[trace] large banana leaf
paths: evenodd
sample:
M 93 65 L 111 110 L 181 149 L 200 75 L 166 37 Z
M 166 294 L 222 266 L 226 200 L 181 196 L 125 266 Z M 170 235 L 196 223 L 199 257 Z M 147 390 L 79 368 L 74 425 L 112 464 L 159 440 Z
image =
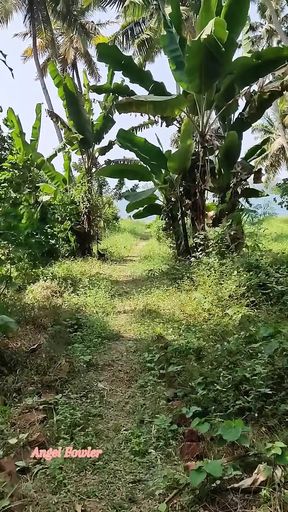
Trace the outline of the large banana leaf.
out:
M 25 138 L 25 134 L 23 130 L 21 122 L 19 118 L 11 107 L 7 109 L 6 122 L 8 126 L 11 131 L 11 134 L 15 148 L 20 154 L 24 155 L 28 150 L 29 146 Z
M 64 106 L 69 123 L 81 137 L 80 145 L 85 149 L 89 149 L 93 144 L 93 138 L 92 125 L 89 117 L 85 109 L 82 97 L 79 92 L 74 82 L 71 77 L 67 75 L 64 78 L 58 71 L 55 63 L 51 62 L 48 67 L 50 75 L 56 87 L 57 87 L 59 96 Z
M 266 197 L 268 195 L 264 192 L 262 191 L 254 188 L 246 187 L 241 191 L 241 197 L 247 199 L 258 198 L 262 197 Z
M 67 185 L 70 186 L 73 181 L 73 175 L 71 163 L 72 159 L 71 156 L 72 156 L 70 151 L 66 151 L 63 156 L 64 162 L 64 175 Z
M 99 144 L 103 141 L 104 137 L 111 129 L 114 125 L 115 121 L 109 110 L 105 111 L 107 112 L 104 111 L 99 115 L 96 121 L 93 125 L 93 137 L 94 143 L 98 145 Z
M 36 115 L 31 134 L 30 145 L 32 149 L 33 150 L 37 151 L 38 149 L 39 144 L 41 127 L 42 113 L 42 105 L 38 103 L 35 108 L 35 113 Z
M 179 37 L 179 45 L 183 53 L 184 53 L 187 41 L 186 40 L 183 33 L 183 20 L 181 10 L 180 1 L 178 0 L 170 0 L 171 10 L 171 12 L 169 16 L 172 23 Z
M 158 196 L 154 195 L 151 195 L 137 201 L 131 202 L 127 205 L 126 210 L 127 213 L 131 213 L 131 212 L 139 209 L 151 204 L 153 204 L 159 199 Z
M 57 189 L 61 189 L 65 187 L 67 185 L 67 181 L 64 175 L 59 172 L 55 169 L 54 165 L 49 162 L 42 156 L 38 159 L 38 160 L 36 165 L 38 169 L 42 171 L 47 177 L 51 184 L 57 188 Z
M 133 215 L 133 218 L 136 219 L 141 219 L 146 218 L 152 216 L 159 216 L 162 214 L 163 208 L 160 204 L 156 203 L 154 204 L 149 205 L 145 206 L 142 210 L 140 210 Z
M 190 119 L 186 118 L 183 123 L 181 129 L 181 133 L 179 143 L 179 148 L 173 153 L 166 153 L 168 160 L 168 168 L 171 173 L 179 174 L 186 171 L 190 168 L 192 155 L 193 154 L 194 146 L 193 135 L 194 131 L 192 123 Z
M 202 0 L 201 5 L 201 6 L 197 19 L 196 26 L 197 34 L 201 33 L 206 26 L 207 26 L 210 21 L 216 17 L 216 9 L 218 4 L 218 0 Z
M 216 96 L 216 105 L 218 110 L 222 109 L 244 88 L 251 85 L 260 79 L 268 75 L 287 63 L 288 61 L 288 47 L 276 47 L 274 48 L 268 48 L 262 51 L 253 53 L 251 56 L 240 57 L 233 62 L 230 68 L 228 77 L 223 80 L 223 84 L 221 90 Z
M 185 57 L 182 50 L 180 46 L 179 36 L 175 30 L 172 24 L 170 23 L 164 18 L 163 24 L 165 32 L 161 37 L 161 46 L 169 61 L 170 68 L 177 83 L 187 90 L 186 83 L 187 85 L 187 77 L 185 71 Z
M 74 82 L 70 76 L 66 75 L 64 79 L 63 90 L 65 97 L 68 115 L 76 132 L 80 134 L 82 138 L 80 141 L 80 146 L 81 144 L 84 149 L 88 149 L 93 146 L 94 140 L 91 121 L 84 107 L 82 96 L 80 95 Z
M 134 153 L 140 161 L 144 163 L 151 171 L 156 178 L 161 176 L 161 169 L 167 170 L 167 159 L 165 155 L 160 148 L 147 141 L 145 138 L 138 136 L 132 132 L 128 130 L 120 129 L 118 133 L 116 138 L 118 143 L 122 148 L 130 151 Z
M 238 0 L 227 0 L 224 4 L 223 11 L 222 9 L 221 17 L 226 21 L 229 34 L 227 40 L 225 44 L 226 56 L 227 64 L 231 61 L 237 49 L 238 45 L 237 41 L 246 24 L 248 16 L 250 5 L 250 0 L 241 0 L 241 4 Z
M 135 96 L 136 94 L 128 85 L 120 83 L 115 83 L 111 85 L 107 83 L 106 84 L 98 85 L 93 85 L 89 87 L 91 91 L 101 95 L 104 94 L 111 94 L 122 97 L 126 97 Z
M 198 38 L 191 41 L 186 50 L 186 60 L 185 73 L 187 82 L 179 84 L 186 90 L 197 94 L 203 94 L 210 90 L 213 86 L 220 78 L 224 71 L 225 67 L 225 54 L 223 46 L 227 39 L 228 33 L 226 29 L 226 22 L 222 19 L 218 17 L 210 21 L 206 27 L 198 37 Z
M 259 92 L 254 94 L 246 103 L 242 112 L 238 115 L 231 128 L 239 133 L 243 133 L 248 130 L 259 120 L 260 120 L 265 113 L 273 104 L 279 98 L 288 90 L 288 81 L 287 79 L 281 82 L 272 82 L 268 84 Z
M 266 154 L 267 150 L 267 145 L 270 141 L 270 137 L 265 137 L 260 143 L 253 146 L 247 151 L 243 158 L 243 160 L 248 161 L 246 162 L 250 163 L 257 159 Z
M 137 84 L 145 89 L 152 94 L 161 95 L 169 95 L 164 83 L 155 81 L 150 71 L 143 70 L 141 67 L 136 64 L 131 56 L 127 56 L 121 52 L 117 46 L 104 43 L 99 43 L 97 47 L 98 60 L 110 66 L 115 71 L 121 71 L 124 76 L 129 79 L 131 83 Z
M 113 164 L 105 166 L 100 169 L 97 174 L 104 177 L 117 179 L 122 178 L 129 180 L 142 181 L 147 182 L 152 181 L 153 176 L 148 168 L 141 164 L 134 162 L 136 163 L 129 163 Z
M 84 92 L 83 90 L 84 106 L 86 111 L 90 119 L 93 115 L 93 106 L 92 101 L 89 94 L 90 90 L 90 82 L 89 84 L 88 76 L 86 70 L 84 70 L 83 73 L 83 84 Z
M 181 95 L 161 96 L 147 95 L 145 96 L 135 96 L 130 98 L 124 99 L 117 103 L 116 108 L 119 113 L 144 113 L 153 116 L 158 116 L 175 118 L 195 99 Z
M 152 195 L 154 195 L 157 189 L 154 187 L 140 191 L 131 192 L 131 191 L 126 192 L 123 196 L 127 201 L 132 202 L 136 202 L 146 198 Z
M 149 204 L 155 203 L 158 198 L 156 194 L 155 195 L 156 189 L 155 187 L 152 188 L 146 189 L 142 191 L 131 192 L 127 192 L 124 196 L 124 197 L 129 203 L 126 208 L 127 213 L 129 213 L 137 209 L 139 209 Z
M 226 136 L 224 142 L 219 151 L 219 161 L 221 168 L 224 172 L 224 173 L 232 171 L 240 156 L 241 150 L 241 139 L 236 131 L 230 131 Z

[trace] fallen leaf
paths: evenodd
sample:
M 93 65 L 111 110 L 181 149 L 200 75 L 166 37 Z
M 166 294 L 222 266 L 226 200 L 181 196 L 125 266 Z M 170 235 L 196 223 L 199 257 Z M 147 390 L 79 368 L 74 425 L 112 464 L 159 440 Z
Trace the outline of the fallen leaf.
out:
M 80 504 L 75 504 L 75 511 L 78 512 L 82 512 L 83 510 L 82 505 Z
M 264 482 L 270 477 L 271 477 L 273 471 L 271 467 L 267 466 L 267 464 L 260 464 L 256 469 L 251 477 L 247 478 L 236 484 L 231 485 L 229 488 L 237 488 L 241 489 L 254 488 L 259 486 Z

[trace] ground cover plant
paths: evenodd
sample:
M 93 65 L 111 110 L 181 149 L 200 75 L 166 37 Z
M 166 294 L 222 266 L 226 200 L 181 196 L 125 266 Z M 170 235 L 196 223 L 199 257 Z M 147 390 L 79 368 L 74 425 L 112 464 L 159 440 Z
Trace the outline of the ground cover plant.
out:
M 283 512 L 288 510 L 287 352 L 288 246 L 288 217 L 272 214 L 273 206 L 287 209 L 288 115 L 287 103 L 288 17 L 286 1 L 279 0 L 237 0 L 98 0 L 28 1 L 0 2 L 0 27 L 16 22 L 18 41 L 25 40 L 24 61 L 33 60 L 38 74 L 24 105 L 0 95 L 7 107 L 2 111 L 0 130 L 0 511 L 22 512 L 139 512 Z M 27 77 L 10 67 L 10 55 L 1 51 L 3 81 L 23 89 Z M 48 109 L 45 113 L 35 90 L 40 84 Z M 58 145 L 48 135 L 49 123 Z M 163 83 L 164 69 L 170 74 Z

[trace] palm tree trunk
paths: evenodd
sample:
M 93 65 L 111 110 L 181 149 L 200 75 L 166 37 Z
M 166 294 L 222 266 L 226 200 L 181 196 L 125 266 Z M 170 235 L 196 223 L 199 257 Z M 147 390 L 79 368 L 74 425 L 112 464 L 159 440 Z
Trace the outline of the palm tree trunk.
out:
M 54 112 L 54 108 L 47 88 L 41 67 L 38 53 L 37 42 L 37 37 L 35 20 L 34 13 L 32 13 L 31 20 L 32 43 L 33 51 L 33 56 L 38 76 L 43 93 L 48 109 Z M 54 124 L 56 133 L 59 143 L 62 143 L 63 141 L 62 135 L 59 127 L 55 122 Z M 33 2 L 33 11 L 35 7 Z
M 285 33 L 283 29 L 280 21 L 278 17 L 275 9 L 273 5 L 272 0 L 262 0 L 262 1 L 267 8 L 270 14 L 275 28 L 284 45 L 288 45 L 288 37 L 286 33 Z

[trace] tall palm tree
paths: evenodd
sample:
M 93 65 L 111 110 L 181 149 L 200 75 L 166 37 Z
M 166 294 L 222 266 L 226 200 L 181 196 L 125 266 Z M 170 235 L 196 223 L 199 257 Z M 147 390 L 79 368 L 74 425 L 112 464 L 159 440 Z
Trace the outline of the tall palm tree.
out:
M 49 39 L 52 50 L 55 56 L 57 52 L 52 26 L 49 3 L 45 0 L 12 0 L 8 2 L 5 0 L 0 0 L 0 26 L 8 25 L 16 13 L 22 13 L 24 23 L 28 30 L 32 41 L 33 55 L 34 61 L 38 76 L 48 109 L 54 111 L 52 102 L 41 68 L 38 51 L 37 42 L 37 29 L 41 28 L 47 35 L 47 39 Z M 62 142 L 62 136 L 59 128 L 54 122 L 55 129 L 59 142 Z
M 57 55 L 56 59 L 59 65 L 61 72 L 71 74 L 77 83 L 80 92 L 82 92 L 82 85 L 79 70 L 79 64 L 82 63 L 90 76 L 97 82 L 99 79 L 99 72 L 96 60 L 91 53 L 91 48 L 94 47 L 94 40 L 101 36 L 101 29 L 107 25 L 107 23 L 95 23 L 89 19 L 90 9 L 81 7 L 74 13 L 78 20 L 77 27 L 66 27 L 62 24 L 58 22 L 53 24 L 53 30 L 57 48 Z M 37 34 L 38 55 L 45 58 L 41 65 L 42 73 L 46 77 L 48 64 L 51 60 L 55 60 L 54 52 L 50 44 L 50 39 L 45 32 L 41 30 Z M 30 46 L 24 50 L 22 57 L 25 63 L 33 57 L 33 48 Z M 27 31 L 15 35 L 25 40 L 29 37 L 29 32 Z
M 269 180 L 273 179 L 280 171 L 284 166 L 288 171 L 288 103 L 287 98 L 283 97 L 273 109 L 265 115 L 261 123 L 257 124 L 253 129 L 253 133 L 261 139 L 268 139 L 266 146 L 266 154 L 259 159 L 257 163 L 259 167 L 264 167 L 266 175 Z

